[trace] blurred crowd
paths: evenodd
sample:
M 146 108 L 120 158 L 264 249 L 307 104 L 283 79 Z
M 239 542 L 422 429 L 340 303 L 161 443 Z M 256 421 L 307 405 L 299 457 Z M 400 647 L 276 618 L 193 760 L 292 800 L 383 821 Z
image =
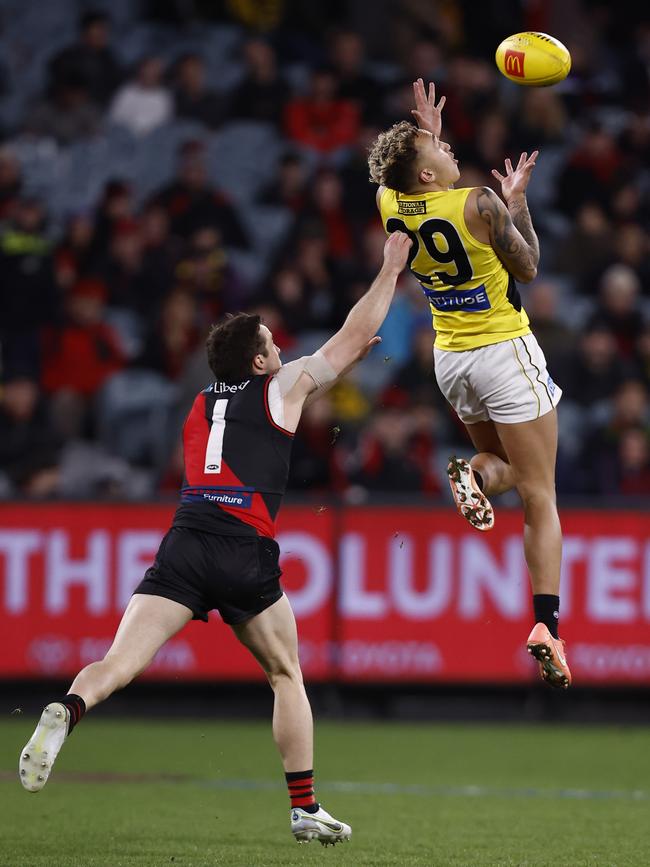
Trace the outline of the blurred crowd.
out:
M 496 185 L 489 171 L 522 151 L 541 150 L 528 197 L 542 250 L 538 279 L 521 294 L 554 379 L 562 386 L 558 488 L 561 496 L 650 497 L 650 24 L 631 6 L 627 16 L 604 2 L 488 2 L 413 0 L 367 4 L 360 2 L 130 3 L 77 10 L 76 37 L 43 59 L 39 86 L 17 111 L 1 113 L 0 178 L 0 497 L 147 497 L 175 492 L 181 475 L 180 425 L 194 394 L 211 380 L 203 353 L 207 328 L 226 311 L 259 311 L 287 360 L 312 351 L 336 328 L 380 267 L 384 237 L 367 171 L 366 149 L 380 130 L 410 115 L 413 79 L 422 76 L 447 97 L 442 129 L 460 161 L 461 185 Z M 318 498 L 332 492 L 359 503 L 379 492 L 436 497 L 445 493 L 444 469 L 449 453 L 470 451 L 468 437 L 434 384 L 431 317 L 418 284 L 406 273 L 381 334 L 383 342 L 353 376 L 307 410 L 295 446 L 290 487 Z M 147 162 L 155 162 L 159 142 L 174 141 L 174 161 L 156 188 L 147 190 L 142 173 L 108 176 L 94 200 L 67 209 L 33 182 L 25 155 L 46 144 L 59 162 L 82 141 L 112 140 L 116 130 L 131 148 L 148 141 Z M 566 43 L 574 58 L 571 76 L 554 88 L 520 88 L 499 77 L 491 57 L 503 36 L 526 28 L 551 32 Z M 233 191 L 228 163 L 211 158 L 226 133 L 243 147 L 258 134 L 274 148 L 260 147 L 254 161 L 271 166 L 262 183 L 245 183 L 260 167 L 243 167 L 241 186 Z M 0 108 L 14 97 L 17 75 L 10 55 L 0 74 Z M 140 34 L 141 54 L 125 62 L 118 31 Z M 217 75 L 204 33 L 228 48 Z M 273 228 L 273 243 L 261 243 L 264 221 Z

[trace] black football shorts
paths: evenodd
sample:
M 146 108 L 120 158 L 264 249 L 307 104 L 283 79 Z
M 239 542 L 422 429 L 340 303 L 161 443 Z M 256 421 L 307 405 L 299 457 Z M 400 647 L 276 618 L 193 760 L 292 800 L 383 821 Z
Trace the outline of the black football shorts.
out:
M 207 621 L 209 610 L 218 609 L 224 622 L 230 625 L 242 623 L 264 610 L 281 598 L 283 592 L 280 585 L 279 547 L 273 539 L 259 536 L 237 536 L 217 535 L 183 527 L 172 527 L 162 540 L 153 565 L 147 571 L 133 593 L 163 596 L 184 605 L 193 611 L 193 619 Z

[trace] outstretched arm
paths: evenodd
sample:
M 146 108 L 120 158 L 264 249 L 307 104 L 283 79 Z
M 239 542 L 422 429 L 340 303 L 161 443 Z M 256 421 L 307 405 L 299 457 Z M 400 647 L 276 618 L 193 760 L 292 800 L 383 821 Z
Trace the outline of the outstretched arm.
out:
M 394 231 L 384 245 L 384 261 L 381 269 L 369 289 L 350 311 L 342 327 L 314 355 L 301 360 L 303 370 L 288 390 L 283 386 L 285 427 L 295 431 L 305 400 L 316 390 L 319 395 L 329 388 L 370 351 L 381 340 L 375 335 L 385 318 L 393 298 L 398 276 L 405 267 L 412 241 L 403 233 Z M 285 375 L 282 368 L 276 376 L 279 380 Z
M 477 199 L 477 206 L 480 217 L 488 224 L 490 242 L 508 271 L 520 282 L 530 282 L 535 278 L 540 255 L 538 238 L 534 230 L 526 198 L 526 189 L 538 154 L 535 150 L 528 159 L 526 152 L 522 154 L 515 170 L 508 158 L 505 162 L 506 175 L 501 175 L 496 169 L 491 172 L 501 183 L 506 206 L 490 188 L 480 188 Z
M 340 375 L 350 364 L 354 363 L 384 321 L 394 294 L 398 276 L 405 267 L 412 242 L 403 232 L 393 232 L 384 244 L 384 259 L 382 267 L 369 289 L 353 307 L 347 317 L 342 327 L 320 350 L 335 371 Z

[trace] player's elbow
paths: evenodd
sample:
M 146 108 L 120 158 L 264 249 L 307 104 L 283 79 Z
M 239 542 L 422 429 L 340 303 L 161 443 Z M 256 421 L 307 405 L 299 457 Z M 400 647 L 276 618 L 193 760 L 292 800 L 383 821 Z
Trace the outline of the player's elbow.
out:
M 367 344 L 369 338 L 366 338 L 364 334 L 354 335 L 340 333 L 323 347 L 323 353 L 329 364 L 336 375 L 339 376 L 346 371 L 359 360 L 363 349 Z
M 514 275 L 517 281 L 523 283 L 530 283 L 536 278 L 537 274 L 537 267 L 533 266 L 525 269 L 522 269 L 519 273 Z

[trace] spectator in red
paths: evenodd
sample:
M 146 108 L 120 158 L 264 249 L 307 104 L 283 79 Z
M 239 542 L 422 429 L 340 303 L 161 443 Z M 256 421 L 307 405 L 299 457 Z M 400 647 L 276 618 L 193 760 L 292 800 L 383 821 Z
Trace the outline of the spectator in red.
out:
M 86 278 L 78 282 L 71 291 L 66 302 L 66 320 L 60 328 L 52 327 L 46 330 L 44 338 L 43 388 L 50 394 L 55 425 L 59 433 L 66 439 L 92 433 L 91 414 L 93 397 L 108 377 L 124 366 L 124 360 L 115 331 L 103 321 L 107 294 L 106 286 L 97 279 Z
M 359 133 L 360 123 L 359 109 L 353 101 L 340 99 L 337 94 L 337 80 L 333 72 L 327 68 L 319 68 L 312 72 L 309 91 L 304 96 L 294 99 L 287 104 L 285 111 L 285 131 L 288 137 L 320 157 L 336 156 L 344 149 L 351 147 Z

